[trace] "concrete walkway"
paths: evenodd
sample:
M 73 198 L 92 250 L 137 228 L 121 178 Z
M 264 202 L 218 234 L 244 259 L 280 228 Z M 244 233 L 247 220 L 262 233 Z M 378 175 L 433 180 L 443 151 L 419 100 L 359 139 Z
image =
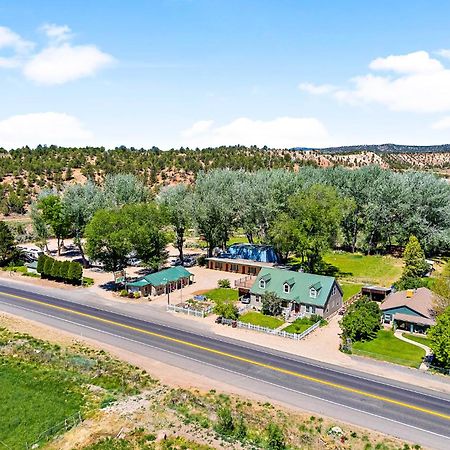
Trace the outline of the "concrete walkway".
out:
M 425 360 L 432 353 L 431 349 L 427 346 L 418 342 L 409 339 L 403 336 L 404 331 L 398 330 L 396 330 L 394 334 L 395 337 L 403 341 L 411 344 L 423 349 L 426 353 L 425 356 Z M 426 370 L 428 369 L 427 365 L 423 362 L 420 366 L 421 371 L 422 370 Z

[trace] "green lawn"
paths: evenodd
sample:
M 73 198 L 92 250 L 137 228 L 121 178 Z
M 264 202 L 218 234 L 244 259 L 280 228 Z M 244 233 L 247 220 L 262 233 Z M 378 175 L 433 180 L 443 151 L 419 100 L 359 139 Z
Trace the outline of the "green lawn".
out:
M 309 318 L 305 317 L 304 318 L 300 318 L 295 320 L 292 324 L 282 330 L 288 333 L 300 334 L 305 331 L 315 323 L 314 321 Z
M 324 255 L 324 261 L 330 265 L 329 270 L 330 274 L 333 274 L 343 281 L 349 281 L 360 284 L 374 284 L 388 287 L 394 282 L 400 278 L 402 271 L 402 267 L 403 263 L 401 259 L 388 256 L 354 254 L 346 252 L 332 252 Z
M 359 354 L 377 359 L 417 368 L 420 366 L 422 359 L 425 355 L 425 351 L 418 347 L 395 338 L 392 331 L 380 330 L 376 338 L 371 341 L 353 343 L 353 351 L 355 354 Z
M 216 288 L 209 291 L 204 294 L 207 298 L 215 302 L 220 301 L 229 301 L 234 302 L 238 300 L 238 292 L 236 289 L 226 288 Z
M 248 312 L 243 315 L 239 317 L 239 321 L 246 323 L 250 323 L 256 325 L 273 329 L 277 328 L 283 324 L 283 321 L 275 317 L 264 315 L 258 312 Z
M 83 396 L 74 376 L 69 373 L 51 369 L 45 366 L 40 367 L 20 361 L 16 361 L 11 358 L 0 358 L 0 365 L 0 424 L 0 440 L 12 448 L 24 448 L 26 442 L 33 443 L 40 433 L 79 411 L 84 403 Z
M 406 333 L 402 333 L 403 337 L 407 338 L 408 339 L 419 343 L 425 345 L 429 347 L 431 342 L 431 340 L 425 336 L 411 335 L 413 334 L 408 333 L 404 332 Z
M 227 246 L 238 243 L 248 243 L 248 239 L 247 238 L 245 235 L 235 235 L 231 237 L 230 237 L 228 241 L 227 242 Z
M 345 302 L 351 298 L 351 297 L 360 292 L 362 287 L 363 287 L 363 284 L 355 283 L 341 282 L 339 283 L 343 291 L 343 298 L 344 302 Z

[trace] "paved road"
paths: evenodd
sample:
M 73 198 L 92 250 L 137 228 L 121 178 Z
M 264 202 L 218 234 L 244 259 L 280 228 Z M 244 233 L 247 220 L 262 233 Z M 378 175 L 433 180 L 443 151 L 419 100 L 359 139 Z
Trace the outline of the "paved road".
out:
M 337 366 L 325 365 L 303 358 L 254 346 L 245 346 L 240 342 L 227 339 L 220 339 L 204 334 L 200 335 L 187 330 L 178 329 L 157 323 L 14 288 L 0 286 L 0 309 L 67 329 L 69 323 L 71 330 L 86 335 L 87 330 L 99 340 L 123 347 L 141 354 L 144 350 L 149 356 L 163 360 L 167 354 L 174 364 L 188 369 L 192 366 L 211 378 L 224 378 L 228 383 L 239 384 L 254 392 L 262 394 L 271 399 L 285 401 L 311 411 L 315 411 L 392 434 L 431 447 L 441 449 L 450 448 L 450 396 L 419 388 L 412 389 L 401 383 L 343 369 Z

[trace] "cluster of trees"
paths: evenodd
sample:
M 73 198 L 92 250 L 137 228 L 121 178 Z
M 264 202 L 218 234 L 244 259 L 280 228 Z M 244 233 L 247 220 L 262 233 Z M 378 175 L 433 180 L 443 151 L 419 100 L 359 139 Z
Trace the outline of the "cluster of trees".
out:
M 14 260 L 18 255 L 16 244 L 13 233 L 9 226 L 4 221 L 0 221 L 0 266 L 4 266 Z
M 340 322 L 340 325 L 343 332 L 343 339 L 349 338 L 353 341 L 365 341 L 374 339 L 381 328 L 381 311 L 377 303 L 369 300 L 365 296 L 350 305 L 346 313 Z
M 42 278 L 50 279 L 78 285 L 82 284 L 83 276 L 83 268 L 80 263 L 73 261 L 61 261 L 42 254 L 38 259 L 37 268 L 37 272 L 40 273 Z
M 376 167 L 348 170 L 342 168 L 320 169 L 305 167 L 296 172 L 281 170 L 263 170 L 252 172 L 225 170 L 215 170 L 199 173 L 193 188 L 185 186 L 165 187 L 158 196 L 172 213 L 169 219 L 175 229 L 178 247 L 183 247 L 185 230 L 194 225 L 207 243 L 209 255 L 215 247 L 224 247 L 230 236 L 236 229 L 243 229 L 250 242 L 270 243 L 274 246 L 283 260 L 291 254 L 296 254 L 307 266 L 308 270 L 313 271 L 320 265 L 320 256 L 332 245 L 339 243 L 352 251 L 361 250 L 368 253 L 388 251 L 397 246 L 404 246 L 411 235 L 415 235 L 427 253 L 447 252 L 450 248 L 450 186 L 444 181 L 432 175 L 423 173 L 396 173 Z

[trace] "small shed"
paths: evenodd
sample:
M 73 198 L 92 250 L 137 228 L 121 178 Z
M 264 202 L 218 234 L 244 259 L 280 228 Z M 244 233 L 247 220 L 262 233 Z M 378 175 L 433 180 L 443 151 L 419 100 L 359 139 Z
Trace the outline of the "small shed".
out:
M 370 300 L 376 301 L 379 302 L 383 302 L 387 296 L 391 293 L 391 288 L 388 288 L 379 286 L 375 286 L 371 285 L 373 286 L 363 286 L 361 290 L 361 294 L 370 298 Z
M 143 296 L 158 296 L 185 287 L 193 282 L 194 275 L 183 267 L 181 266 L 174 266 L 145 276 L 133 282 L 127 283 L 127 290 L 130 292 L 139 292 Z

